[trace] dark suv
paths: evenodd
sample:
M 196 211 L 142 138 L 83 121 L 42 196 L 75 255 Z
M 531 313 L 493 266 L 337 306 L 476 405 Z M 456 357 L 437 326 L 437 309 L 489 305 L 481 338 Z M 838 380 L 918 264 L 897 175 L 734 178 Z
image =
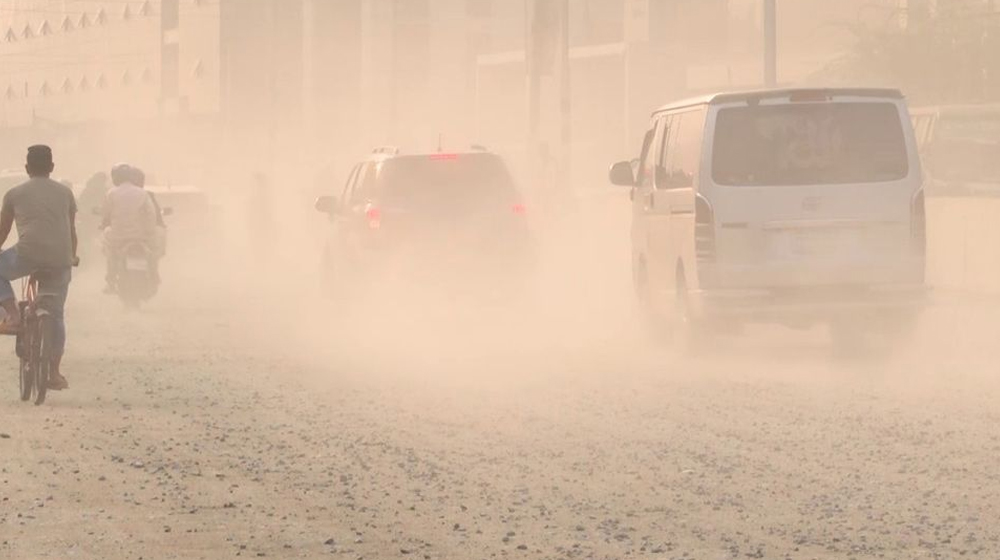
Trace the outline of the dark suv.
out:
M 329 216 L 332 226 L 324 254 L 324 272 L 331 288 L 360 283 L 366 284 L 375 278 L 388 276 L 409 283 L 419 280 L 448 281 L 453 287 L 494 289 L 521 285 L 530 266 L 532 243 L 525 204 L 502 157 L 484 150 L 450 153 L 400 154 L 396 148 L 379 148 L 368 159 L 354 167 L 339 197 L 325 196 L 316 200 L 316 209 Z

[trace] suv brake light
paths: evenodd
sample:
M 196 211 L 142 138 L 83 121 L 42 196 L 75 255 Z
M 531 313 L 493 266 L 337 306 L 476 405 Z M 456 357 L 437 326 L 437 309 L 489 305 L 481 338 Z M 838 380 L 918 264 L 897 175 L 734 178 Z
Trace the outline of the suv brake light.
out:
M 381 211 L 377 208 L 369 208 L 366 213 L 366 217 L 368 221 L 369 228 L 374 230 L 380 228 L 381 222 Z
M 527 215 L 527 208 L 525 204 L 521 203 L 514 203 L 511 208 L 512 212 L 517 215 Z

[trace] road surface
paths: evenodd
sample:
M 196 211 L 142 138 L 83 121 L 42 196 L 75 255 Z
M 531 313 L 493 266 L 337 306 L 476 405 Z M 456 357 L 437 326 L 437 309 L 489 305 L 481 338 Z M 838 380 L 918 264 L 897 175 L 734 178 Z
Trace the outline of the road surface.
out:
M 0 558 L 36 559 L 400 558 L 895 559 L 1000 558 L 1000 415 L 995 308 L 982 305 L 938 309 L 925 322 L 914 346 L 889 361 L 832 361 L 822 333 L 751 332 L 708 357 L 684 360 L 646 343 L 627 312 L 582 296 L 592 287 L 582 284 L 572 296 L 587 303 L 491 315 L 432 305 L 389 304 L 339 328 L 329 304 L 280 298 L 279 288 L 230 290 L 209 286 L 195 293 L 176 278 L 142 313 L 125 313 L 115 301 L 96 296 L 98 272 L 84 271 L 75 285 L 70 312 L 71 344 L 65 367 L 73 388 L 38 408 L 18 402 L 13 351 L 0 362 L 5 375 L 0 404 Z

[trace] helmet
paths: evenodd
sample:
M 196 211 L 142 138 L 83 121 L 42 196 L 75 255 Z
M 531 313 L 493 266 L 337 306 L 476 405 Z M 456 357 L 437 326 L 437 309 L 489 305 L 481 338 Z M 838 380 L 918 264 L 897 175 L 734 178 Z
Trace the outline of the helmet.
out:
M 131 167 L 131 182 L 135 185 L 141 188 L 145 188 L 146 176 L 144 171 L 137 167 Z
M 131 166 L 125 163 L 118 163 L 111 168 L 111 176 L 112 182 L 116 187 L 126 182 L 130 182 L 133 178 L 132 175 L 133 171 Z

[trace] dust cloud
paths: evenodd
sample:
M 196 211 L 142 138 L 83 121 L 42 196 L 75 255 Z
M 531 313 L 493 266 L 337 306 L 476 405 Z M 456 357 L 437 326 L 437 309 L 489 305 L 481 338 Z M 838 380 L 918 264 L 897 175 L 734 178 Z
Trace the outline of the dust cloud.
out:
M 824 322 L 788 326 L 721 323 L 699 344 L 684 345 L 648 315 L 633 248 L 650 234 L 635 227 L 636 188 L 609 185 L 608 165 L 639 157 L 652 112 L 666 103 L 718 91 L 884 86 L 902 89 L 911 110 L 1000 101 L 1000 48 L 956 2 L 778 1 L 778 81 L 764 85 L 766 1 L 278 1 L 152 2 L 151 15 L 121 15 L 145 2 L 0 1 L 0 32 L 38 35 L 0 46 L 0 169 L 17 178 L 28 144 L 52 145 L 58 178 L 80 195 L 89 179 L 121 161 L 143 168 L 163 207 L 171 208 L 160 292 L 136 311 L 101 293 L 105 264 L 98 227 L 81 197 L 81 263 L 71 287 L 66 371 L 72 388 L 36 408 L 15 401 L 14 374 L 3 376 L 0 424 L 0 558 L 219 558 L 236 555 L 281 558 L 778 558 L 1000 558 L 1000 483 L 997 479 L 1000 297 L 1000 211 L 991 177 L 980 174 L 963 189 L 925 173 L 928 302 L 910 332 L 863 345 L 850 337 L 889 315 L 848 315 L 842 345 Z M 388 145 L 403 155 L 464 153 L 479 145 L 503 158 L 522 198 L 532 257 L 512 287 L 440 255 L 452 242 L 402 255 L 349 289 L 329 280 L 324 259 L 339 224 L 315 208 L 318 196 L 341 197 L 356 165 Z M 988 146 L 976 160 L 962 147 L 998 144 L 993 117 L 962 111 L 946 140 L 974 167 L 992 162 Z M 38 31 L 46 13 L 84 38 L 49 44 Z M 109 24 L 82 28 L 104 8 Z M 882 195 L 868 193 L 846 207 L 864 206 Z M 0 366 L 17 372 L 13 352 Z M 534 4 L 558 6 L 531 15 Z

